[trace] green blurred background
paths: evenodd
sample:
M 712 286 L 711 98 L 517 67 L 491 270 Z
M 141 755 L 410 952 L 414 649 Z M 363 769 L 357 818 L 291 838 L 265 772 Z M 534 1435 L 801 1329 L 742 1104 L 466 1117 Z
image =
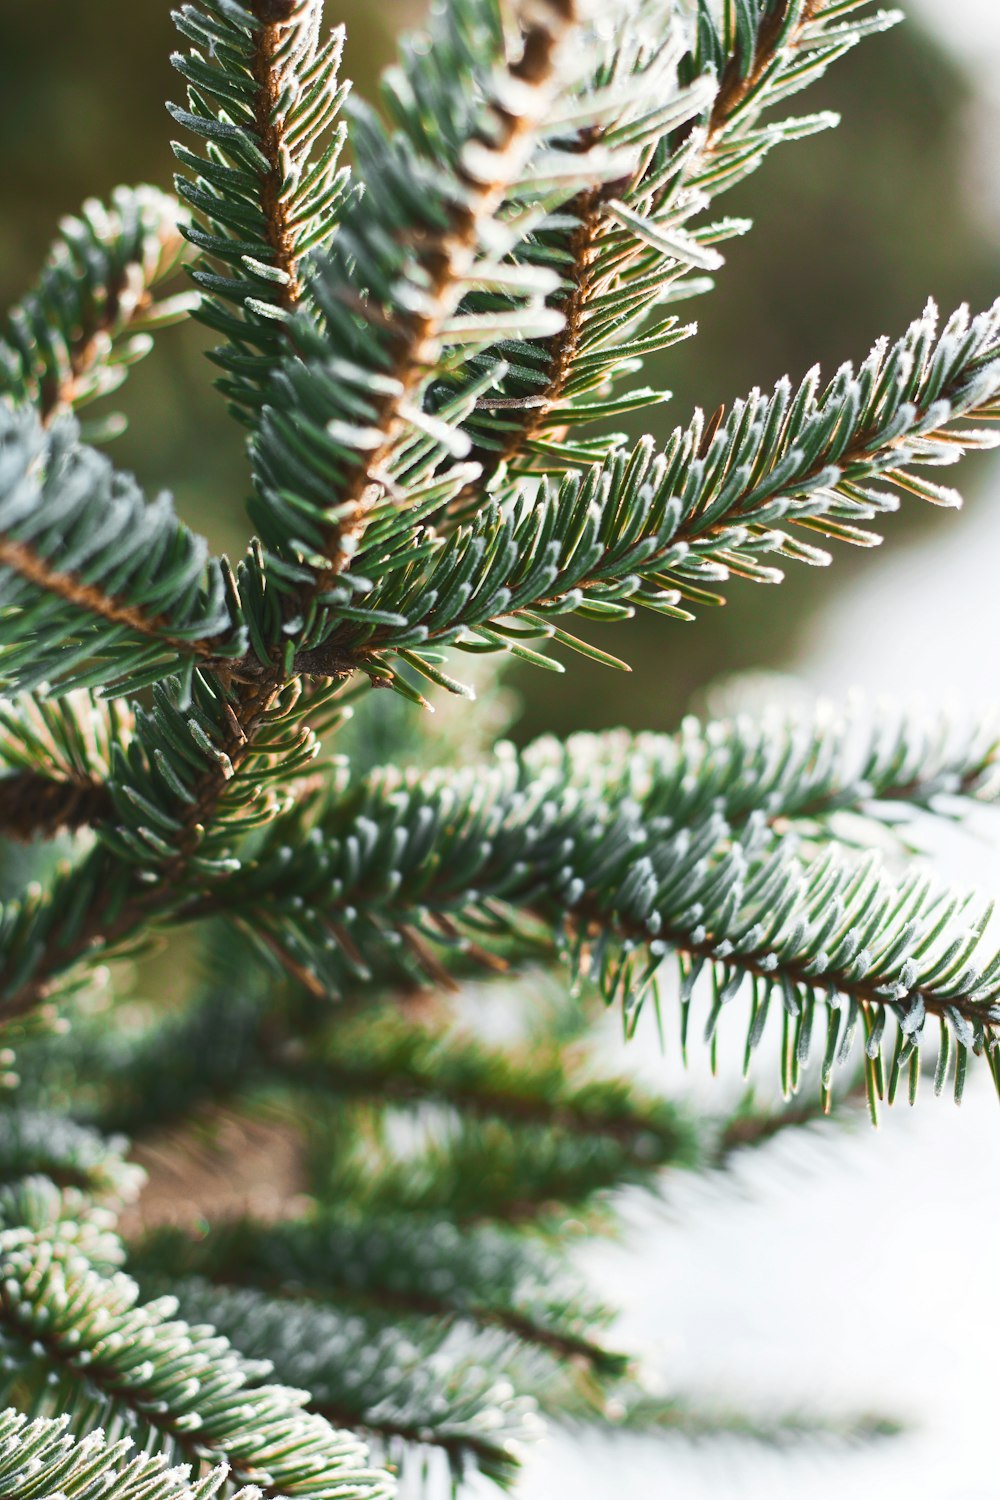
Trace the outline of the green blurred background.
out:
M 642 424 L 666 432 L 698 403 L 710 409 L 786 372 L 799 376 L 818 358 L 828 370 L 847 357 L 860 358 L 878 334 L 899 332 L 932 294 L 949 310 L 961 299 L 984 305 L 997 291 L 998 249 L 963 187 L 964 124 L 969 106 L 967 84 L 914 20 L 889 36 L 872 39 L 835 67 L 803 107 L 843 112 L 841 129 L 781 150 L 725 204 L 726 212 L 753 215 L 755 231 L 729 245 L 716 292 L 689 306 L 702 331 L 647 372 L 676 393 L 664 410 L 640 413 Z M 122 181 L 171 182 L 170 123 L 162 102 L 182 92 L 167 60 L 174 43 L 168 0 L 46 0 L 42 6 L 6 6 L 0 66 L 0 144 L 5 210 L 0 238 L 0 304 L 19 296 L 34 275 L 59 216 Z M 735 584 L 726 607 L 683 627 L 652 616 L 595 632 L 593 637 L 635 668 L 627 677 L 573 657 L 565 677 L 525 669 L 515 680 L 524 704 L 517 735 L 623 723 L 638 727 L 671 727 L 697 690 L 721 672 L 779 666 L 791 658 L 810 613 L 821 608 L 851 569 L 886 566 L 880 554 L 842 553 L 833 570 L 796 569 L 782 590 Z M 219 547 L 239 552 L 245 535 L 242 436 L 211 389 L 212 369 L 201 356 L 203 335 L 194 327 L 167 331 L 115 402 L 130 416 L 130 431 L 113 445 L 116 462 L 134 468 L 147 486 L 172 488 L 181 511 Z M 380 7 L 333 0 L 328 15 L 348 24 L 347 74 L 369 95 L 399 28 L 418 18 L 422 7 L 411 0 L 386 0 Z M 885 527 L 897 547 L 902 534 L 955 522 L 915 504 Z

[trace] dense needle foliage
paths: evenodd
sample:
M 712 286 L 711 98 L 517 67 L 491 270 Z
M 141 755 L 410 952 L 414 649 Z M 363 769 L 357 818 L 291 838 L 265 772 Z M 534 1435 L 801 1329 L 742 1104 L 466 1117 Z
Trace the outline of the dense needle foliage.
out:
M 368 104 L 350 99 L 320 0 L 193 0 L 178 9 L 177 198 L 142 186 L 65 221 L 38 281 L 0 329 L 0 834 L 30 847 L 14 860 L 23 885 L 0 909 L 0 1011 L 5 1089 L 0 1137 L 0 1496 L 201 1500 L 226 1494 L 376 1500 L 402 1488 L 457 1489 L 474 1472 L 507 1487 L 542 1418 L 698 1434 L 724 1428 L 779 1442 L 824 1425 L 806 1412 L 765 1421 L 697 1410 L 648 1389 L 572 1259 L 575 1237 L 614 1224 L 614 1188 L 657 1188 L 666 1167 L 706 1167 L 853 1094 L 914 1097 L 929 1054 L 937 1086 L 961 1094 L 969 1063 L 1000 1078 L 1000 958 L 989 946 L 985 902 L 944 888 L 907 858 L 907 819 L 961 814 L 998 796 L 998 727 L 833 713 L 685 724 L 675 736 L 614 734 L 496 746 L 496 669 L 512 656 L 556 672 L 578 651 L 618 668 L 573 622 L 626 620 L 642 607 L 663 615 L 664 648 L 735 580 L 780 582 L 785 564 L 825 565 L 828 542 L 870 545 L 873 522 L 902 503 L 958 504 L 936 471 L 993 442 L 1000 411 L 1000 307 L 940 317 L 935 306 L 830 378 L 816 369 L 633 444 L 612 429 L 621 415 L 668 399 L 634 379 L 646 359 L 694 335 L 676 308 L 710 288 L 728 239 L 750 228 L 711 209 L 776 147 L 837 123 L 785 106 L 851 46 L 899 19 L 860 0 L 440 0 Z M 97 449 L 121 424 L 76 413 L 116 387 L 162 325 L 193 314 L 216 333 L 217 386 L 246 432 L 251 541 L 233 565 Z M 741 1023 L 747 1057 L 776 1055 L 787 1115 L 754 1109 L 708 1122 L 597 1065 L 592 1033 L 600 997 L 632 1028 L 648 1006 L 692 1048 Z M 204 1201 L 176 1216 L 144 1207 L 128 1136 L 148 1161 L 233 1129 L 262 1130 L 267 1154 L 291 1140 L 295 1168 L 275 1201 Z M 178 959 L 165 1001 L 134 993 L 137 959 L 156 936 Z M 825 1427 L 872 1437 L 884 1424 L 847 1415 Z M 195 290 L 162 287 L 184 267 Z M 481 1024 L 499 1000 L 505 1027 Z

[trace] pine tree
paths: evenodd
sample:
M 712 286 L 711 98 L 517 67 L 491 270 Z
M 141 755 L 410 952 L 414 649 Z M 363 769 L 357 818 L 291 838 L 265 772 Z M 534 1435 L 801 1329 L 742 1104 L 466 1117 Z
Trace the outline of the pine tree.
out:
M 929 1053 L 936 1085 L 960 1098 L 970 1058 L 1000 1085 L 1000 958 L 988 948 L 986 903 L 943 887 L 907 858 L 913 816 L 955 817 L 998 796 L 998 728 L 830 713 L 686 724 L 675 736 L 621 733 L 497 746 L 497 669 L 513 657 L 554 672 L 576 651 L 621 668 L 570 626 L 658 611 L 669 639 L 734 579 L 778 583 L 784 563 L 827 564 L 826 542 L 870 544 L 871 524 L 903 502 L 959 503 L 929 471 L 992 444 L 1000 408 L 1000 306 L 939 320 L 935 307 L 826 381 L 817 369 L 633 444 L 610 428 L 621 415 L 668 398 L 631 380 L 645 359 L 694 335 L 672 306 L 707 291 L 742 220 L 708 216 L 715 197 L 753 173 L 773 148 L 837 123 L 830 114 L 784 116 L 785 103 L 863 38 L 899 19 L 857 0 L 698 0 L 692 15 L 669 0 L 443 0 L 385 76 L 376 106 L 350 100 L 320 0 L 193 0 L 178 9 L 177 198 L 142 186 L 65 222 L 36 286 L 7 317 L 0 355 L 0 832 L 25 844 L 0 921 L 0 1005 L 6 1090 L 0 1130 L 0 1496 L 376 1498 L 480 1472 L 506 1487 L 540 1419 L 698 1433 L 748 1424 L 654 1395 L 610 1334 L 612 1315 L 573 1266 L 576 1238 L 614 1227 L 617 1188 L 657 1189 L 666 1167 L 718 1168 L 735 1152 L 852 1099 L 913 1099 Z M 122 424 L 76 413 L 117 386 L 163 324 L 194 315 L 214 332 L 218 388 L 246 432 L 253 539 L 235 567 L 98 449 Z M 226 1120 L 263 1123 L 299 1142 L 301 1177 L 274 1212 L 212 1213 L 200 1227 L 143 1220 L 127 1138 L 183 1141 Z M 682 1048 L 743 1022 L 748 1070 L 759 1044 L 777 1053 L 785 1114 L 754 1103 L 709 1121 L 598 1065 L 600 1000 L 632 1030 L 644 1008 L 679 1014 Z M 191 991 L 157 1003 L 130 988 L 152 938 L 170 943 Z M 468 984 L 499 999 L 508 1023 L 499 1040 L 454 998 Z M 811 1423 L 793 1413 L 752 1431 L 785 1442 Z M 886 1426 L 849 1415 L 827 1426 L 868 1437 Z

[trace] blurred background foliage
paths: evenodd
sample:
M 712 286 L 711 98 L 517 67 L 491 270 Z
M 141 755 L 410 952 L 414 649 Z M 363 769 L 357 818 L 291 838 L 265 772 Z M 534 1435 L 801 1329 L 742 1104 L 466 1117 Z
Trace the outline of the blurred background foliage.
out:
M 841 111 L 840 129 L 782 150 L 725 205 L 728 212 L 753 215 L 754 232 L 730 244 L 715 293 L 689 305 L 701 332 L 648 369 L 650 383 L 665 383 L 676 395 L 662 411 L 641 411 L 636 422 L 665 434 L 698 403 L 708 409 L 819 360 L 829 372 L 844 358 L 860 358 L 882 332 L 898 333 L 932 294 L 948 309 L 963 299 L 985 305 L 996 291 L 997 247 L 968 190 L 961 162 L 970 100 L 962 75 L 914 21 L 857 49 L 811 94 L 809 108 Z M 36 274 L 57 219 L 91 194 L 103 196 L 119 181 L 168 184 L 173 170 L 164 100 L 181 94 L 168 60 L 175 42 L 168 0 L 46 0 L 43 6 L 8 6 L 0 62 L 0 147 L 7 211 L 0 239 L 0 304 L 18 297 Z M 671 728 L 696 692 L 719 673 L 780 666 L 793 659 L 800 632 L 852 569 L 884 566 L 878 554 L 843 554 L 832 570 L 796 569 L 781 591 L 735 587 L 725 608 L 702 614 L 696 625 L 670 625 L 656 615 L 591 633 L 600 644 L 633 664 L 631 677 L 574 658 L 563 678 L 526 669 L 514 681 L 523 702 L 515 736 L 613 725 Z M 205 335 L 193 326 L 162 335 L 156 355 L 137 369 L 121 400 L 132 427 L 114 446 L 115 462 L 136 469 L 145 485 L 171 487 L 183 514 L 219 546 L 238 552 L 245 536 L 242 436 L 211 391 L 212 368 L 199 356 Z M 331 0 L 328 18 L 348 24 L 347 75 L 368 95 L 401 27 L 420 18 L 415 0 Z M 954 523 L 951 517 L 914 505 L 888 527 L 895 548 L 904 533 Z M 970 467 L 965 488 L 975 490 L 976 470 Z

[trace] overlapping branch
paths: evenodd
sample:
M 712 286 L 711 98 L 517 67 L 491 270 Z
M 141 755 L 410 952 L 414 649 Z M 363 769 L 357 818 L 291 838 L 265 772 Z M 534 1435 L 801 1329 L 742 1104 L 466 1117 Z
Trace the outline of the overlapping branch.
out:
M 244 1221 L 221 1226 L 198 1242 L 167 1229 L 134 1248 L 129 1261 L 140 1280 L 151 1272 L 199 1276 L 216 1284 L 255 1287 L 273 1296 L 308 1297 L 340 1307 L 434 1322 L 437 1331 L 457 1321 L 504 1331 L 521 1343 L 559 1360 L 578 1361 L 602 1375 L 621 1376 L 628 1361 L 598 1342 L 612 1315 L 592 1297 L 556 1247 L 520 1236 L 500 1225 L 458 1226 L 445 1217 L 355 1213 L 347 1209 L 292 1223 L 267 1225 Z
M 954 492 L 913 471 L 952 463 L 966 450 L 994 446 L 1000 384 L 1000 308 L 998 304 L 975 318 L 960 308 L 940 330 L 933 304 L 894 345 L 882 339 L 858 370 L 846 364 L 824 390 L 815 368 L 795 390 L 786 378 L 767 396 L 755 391 L 709 434 L 700 411 L 658 451 L 651 438 L 536 492 L 531 482 L 506 504 L 493 504 L 445 541 L 430 528 L 414 539 L 411 527 L 389 523 L 363 542 L 354 567 L 375 583 L 363 593 L 343 583 L 328 595 L 331 605 L 322 643 L 295 658 L 300 670 L 342 677 L 356 667 L 405 691 L 407 682 L 388 663 L 394 654 L 431 679 L 456 687 L 423 650 L 452 644 L 466 650 L 506 650 L 559 671 L 526 642 L 547 638 L 601 657 L 558 626 L 557 617 L 577 613 L 603 619 L 628 617 L 634 604 L 688 619 L 687 604 L 721 603 L 716 585 L 732 577 L 777 583 L 782 573 L 761 556 L 825 564 L 830 558 L 814 541 L 828 538 L 863 546 L 878 540 L 864 524 L 898 506 L 900 493 L 948 506 L 960 503 Z
M 282 1382 L 311 1391 L 309 1409 L 337 1425 L 361 1430 L 378 1444 L 387 1460 L 407 1469 L 407 1457 L 439 1449 L 446 1457 L 455 1483 L 477 1470 L 505 1487 L 515 1477 L 521 1445 L 542 1430 L 531 1401 L 515 1394 L 504 1364 L 510 1359 L 510 1343 L 496 1332 L 462 1340 L 440 1327 L 403 1322 L 408 1339 L 401 1340 L 398 1319 L 363 1318 L 301 1299 L 273 1298 L 249 1289 L 229 1289 L 198 1281 L 182 1281 L 176 1288 L 182 1312 L 196 1322 L 209 1317 L 222 1332 L 237 1338 L 251 1357 L 270 1360 Z
M 724 8 L 720 25 L 714 8 L 700 0 L 690 43 L 681 27 L 665 44 L 657 6 L 622 19 L 592 84 L 596 94 L 632 91 L 607 120 L 586 126 L 581 144 L 653 132 L 637 173 L 610 188 L 591 185 L 527 250 L 527 257 L 558 265 L 564 279 L 555 301 L 566 319 L 560 332 L 520 353 L 517 367 L 467 424 L 488 477 L 503 463 L 514 469 L 531 468 L 565 447 L 567 425 L 605 416 L 611 385 L 677 336 L 673 319 L 642 327 L 655 306 L 702 291 L 712 283 L 689 273 L 716 269 L 722 262 L 712 244 L 749 226 L 743 220 L 691 227 L 691 222 L 718 193 L 737 184 L 758 167 L 774 146 L 838 123 L 829 113 L 772 123 L 761 119 L 771 108 L 811 82 L 863 36 L 892 25 L 900 13 L 868 10 L 868 0 L 739 0 Z M 681 87 L 680 100 L 691 100 L 698 118 L 662 109 L 672 76 Z M 651 79 L 660 95 L 645 124 L 635 102 Z M 462 500 L 472 505 L 475 492 L 470 486 Z
M 428 43 L 409 48 L 402 67 L 385 81 L 384 100 L 396 130 L 389 136 L 372 112 L 355 109 L 352 135 L 365 194 L 351 204 L 313 286 L 323 325 L 299 324 L 295 340 L 306 361 L 288 361 L 277 380 L 254 455 L 261 489 L 252 514 L 267 545 L 282 558 L 292 583 L 317 578 L 307 595 L 313 601 L 350 562 L 371 512 L 386 495 L 415 506 L 441 487 L 436 472 L 444 455 L 460 456 L 468 443 L 453 431 L 462 412 L 424 404 L 425 389 L 438 371 L 504 339 L 545 333 L 560 325 L 561 316 L 538 306 L 552 286 L 551 273 L 511 266 L 509 252 L 532 225 L 531 204 L 568 195 L 577 181 L 619 169 L 608 152 L 575 159 L 547 150 L 527 175 L 532 153 L 552 132 L 549 113 L 568 74 L 580 66 L 570 41 L 585 42 L 572 0 L 551 0 L 520 16 L 513 36 L 506 35 L 492 0 L 481 0 L 432 21 Z M 515 188 L 523 199 L 521 214 L 500 220 L 496 211 Z M 474 310 L 461 311 L 462 299 L 474 288 L 496 293 Z M 462 469 L 449 481 L 452 492 L 467 474 Z
M 8 1230 L 0 1240 L 4 1274 L 0 1298 L 0 1347 L 5 1355 L 2 1382 L 6 1395 L 16 1383 L 19 1393 L 33 1390 L 41 1412 L 71 1409 L 77 1422 L 92 1426 L 126 1424 L 140 1443 L 154 1443 L 170 1464 L 224 1456 L 234 1481 L 258 1483 L 263 1496 L 312 1496 L 334 1488 L 348 1500 L 380 1500 L 393 1494 L 389 1476 L 367 1467 L 365 1449 L 353 1436 L 304 1411 L 304 1393 L 261 1383 L 269 1365 L 237 1355 L 222 1336 L 173 1320 L 171 1299 L 139 1306 L 136 1285 L 123 1275 L 99 1276 L 79 1254 L 61 1245 L 35 1241 L 27 1231 Z
M 540 766 L 530 757 L 493 769 L 408 783 L 388 776 L 335 808 L 310 839 L 281 829 L 254 871 L 244 870 L 219 896 L 238 917 L 338 990 L 366 974 L 369 955 L 395 953 L 401 969 L 418 969 L 435 948 L 517 931 L 524 918 L 539 921 L 562 937 L 575 966 L 594 977 L 608 998 L 619 995 L 634 1014 L 663 959 L 676 953 L 684 976 L 685 1015 L 694 977 L 704 970 L 715 986 L 709 1033 L 713 1033 L 722 1009 L 745 985 L 752 998 L 749 1046 L 757 1045 L 772 997 L 785 1016 L 784 1082 L 792 1088 L 822 1012 L 827 1030 L 824 1075 L 827 1084 L 835 1057 L 847 1058 L 862 1019 L 872 1068 L 878 1069 L 886 1020 L 899 1023 L 892 1080 L 904 1062 L 914 1062 L 928 1019 L 941 1020 L 943 1037 L 957 1041 L 959 1091 L 969 1049 L 997 1061 L 991 1042 L 1000 1019 L 1000 961 L 983 948 L 984 914 L 973 902 L 941 890 L 917 869 L 896 883 L 872 857 L 860 858 L 835 845 L 800 859 L 792 842 L 758 812 L 737 828 L 727 823 L 724 804 L 689 816 L 683 784 L 674 786 L 674 802 L 653 779 L 639 801 L 624 769 L 618 787 L 597 762 L 572 776 L 561 765 Z M 772 819 L 776 810 L 772 787 L 766 799 Z
M 116 474 L 104 456 L 79 442 L 75 422 L 66 417 L 46 430 L 34 410 L 0 405 L 0 677 L 6 686 L 23 690 L 57 682 L 64 688 L 115 679 L 123 692 L 174 670 L 189 678 L 197 661 L 237 656 L 245 645 L 238 604 L 223 562 L 208 557 L 207 544 L 176 519 L 167 495 L 149 504 L 131 476 Z
M 57 1495 L 67 1500 L 90 1500 L 98 1493 L 107 1500 L 149 1500 L 153 1494 L 175 1500 L 213 1500 L 224 1484 L 229 1470 L 222 1464 L 204 1478 L 191 1482 L 191 1465 L 169 1466 L 162 1456 L 133 1451 L 133 1442 L 129 1437 L 111 1441 L 99 1430 L 77 1439 L 70 1434 L 68 1417 L 30 1419 L 10 1408 L 0 1414 L 0 1486 L 7 1500 L 34 1500 L 41 1495 Z M 259 1489 L 243 1487 L 232 1500 L 259 1500 Z

